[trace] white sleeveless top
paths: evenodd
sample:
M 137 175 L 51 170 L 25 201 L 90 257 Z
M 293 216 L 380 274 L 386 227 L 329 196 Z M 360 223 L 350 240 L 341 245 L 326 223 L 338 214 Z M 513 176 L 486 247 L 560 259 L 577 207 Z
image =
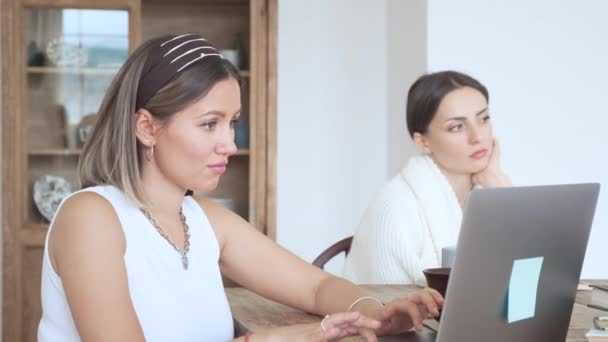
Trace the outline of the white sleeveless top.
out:
M 187 271 L 183 269 L 180 255 L 156 230 L 137 207 L 132 204 L 120 190 L 112 186 L 95 186 L 80 191 L 90 191 L 100 194 L 112 204 L 122 226 L 126 240 L 126 248 L 124 259 L 127 271 L 130 296 L 145 337 L 147 341 L 228 341 L 234 339 L 234 332 L 232 316 L 225 294 L 219 268 L 219 245 L 207 217 L 200 206 L 189 196 L 184 198 L 182 209 L 190 230 L 190 249 L 188 255 L 189 263 Z M 43 260 L 41 295 L 42 315 L 38 331 L 38 342 L 57 341 L 81 341 L 72 317 L 61 280 L 51 265 L 48 250 L 48 238 L 53 225 L 52 221 L 47 235 Z

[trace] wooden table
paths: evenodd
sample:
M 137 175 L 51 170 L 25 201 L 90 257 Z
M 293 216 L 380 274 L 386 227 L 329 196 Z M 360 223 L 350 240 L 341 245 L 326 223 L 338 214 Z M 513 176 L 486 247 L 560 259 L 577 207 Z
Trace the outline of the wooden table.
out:
M 582 300 L 580 302 L 583 304 L 589 304 L 592 306 L 596 306 L 597 308 L 601 308 L 601 310 L 608 311 L 608 291 L 602 290 L 594 289 L 590 295 L 583 296 Z M 584 280 L 583 283 L 590 284 L 591 286 L 596 285 L 603 285 L 608 287 L 608 280 Z M 579 302 L 578 299 L 577 297 L 577 302 Z
M 262 330 L 268 328 L 297 324 L 320 322 L 321 318 L 283 305 L 266 299 L 246 289 L 237 287 L 225 289 L 237 328 L 237 332 Z M 596 304 L 608 306 L 608 293 L 600 290 L 595 289 L 591 291 L 577 293 L 576 303 L 575 303 L 568 333 L 567 342 L 586 342 L 585 333 L 592 327 L 592 318 L 595 316 L 608 315 L 608 311 L 594 309 L 587 306 L 589 304 Z M 362 285 L 367 292 L 385 302 L 401 297 L 405 297 L 421 288 L 415 286 L 397 285 Z M 411 332 L 395 338 L 382 338 L 379 340 L 385 342 L 394 341 L 430 341 L 430 337 L 434 336 L 439 324 L 432 319 L 425 322 L 426 330 L 419 334 Z M 344 338 L 342 341 L 360 341 L 361 338 Z M 601 283 L 601 281 L 589 282 L 593 284 Z

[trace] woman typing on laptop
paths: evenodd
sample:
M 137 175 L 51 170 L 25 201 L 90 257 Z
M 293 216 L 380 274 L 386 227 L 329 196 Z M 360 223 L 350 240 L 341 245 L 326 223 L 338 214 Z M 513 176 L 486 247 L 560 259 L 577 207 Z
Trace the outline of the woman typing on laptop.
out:
M 235 153 L 234 126 L 241 113 L 241 93 L 238 71 L 204 38 L 197 34 L 190 34 L 170 35 L 149 40 L 131 54 L 114 79 L 97 114 L 99 118 L 79 162 L 80 179 L 84 188 L 63 201 L 48 231 L 43 261 L 41 302 L 43 310 L 38 332 L 38 341 L 230 341 L 251 342 L 274 341 L 328 341 L 351 335 L 363 336 L 368 342 L 376 341 L 376 335 L 398 334 L 411 328 L 422 329 L 422 319 L 437 315 L 443 301 L 436 291 L 427 289 L 385 305 L 352 283 L 316 268 L 264 236 L 236 214 L 203 197 L 184 196 L 188 188 L 206 194 L 216 188 L 231 156 Z M 221 273 L 262 296 L 289 306 L 325 317 L 320 323 L 283 326 L 238 337 L 234 336 L 233 320 L 224 290 Z
M 489 97 L 487 89 L 478 81 L 467 75 L 452 71 L 445 71 L 421 76 L 410 88 L 407 101 L 406 118 L 409 133 L 421 154 L 411 158 L 400 172 L 385 185 L 368 207 L 356 232 L 345 266 L 345 277 L 357 283 L 425 284 L 423 269 L 441 266 L 441 248 L 456 244 L 462 217 L 462 210 L 472 189 L 477 186 L 486 188 L 511 186 L 511 182 L 501 168 L 499 160 L 499 146 L 493 134 L 488 105 Z

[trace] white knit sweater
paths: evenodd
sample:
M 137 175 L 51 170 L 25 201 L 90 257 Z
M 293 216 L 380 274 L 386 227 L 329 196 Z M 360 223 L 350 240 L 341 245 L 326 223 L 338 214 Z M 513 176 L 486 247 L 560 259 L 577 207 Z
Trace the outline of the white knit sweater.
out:
M 346 260 L 344 271 L 344 277 L 358 284 L 411 284 L 426 285 L 422 269 L 441 266 L 441 248 L 456 245 L 462 217 L 462 212 L 455 194 L 447 179 L 430 157 L 423 155 L 411 157 L 403 170 L 386 184 L 367 209 L 355 234 L 351 250 Z

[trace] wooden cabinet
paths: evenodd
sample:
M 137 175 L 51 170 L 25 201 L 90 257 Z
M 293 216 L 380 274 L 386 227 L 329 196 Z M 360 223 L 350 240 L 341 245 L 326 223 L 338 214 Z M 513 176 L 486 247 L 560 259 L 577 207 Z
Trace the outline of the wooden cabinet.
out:
M 3 233 L 3 341 L 35 341 L 40 314 L 40 279 L 44 242 L 49 220 L 63 191 L 67 193 L 78 189 L 76 167 L 82 146 L 95 119 L 95 113 L 107 88 L 118 68 L 132 50 L 145 39 L 166 33 L 199 32 L 221 50 L 240 50 L 244 124 L 237 128 L 239 152 L 230 159 L 230 165 L 218 188 L 210 194 L 194 194 L 213 197 L 245 218 L 270 237 L 275 238 L 274 172 L 276 113 L 276 0 L 0 0 L 1 7 L 2 59 L 2 167 L 3 186 L 2 209 Z

